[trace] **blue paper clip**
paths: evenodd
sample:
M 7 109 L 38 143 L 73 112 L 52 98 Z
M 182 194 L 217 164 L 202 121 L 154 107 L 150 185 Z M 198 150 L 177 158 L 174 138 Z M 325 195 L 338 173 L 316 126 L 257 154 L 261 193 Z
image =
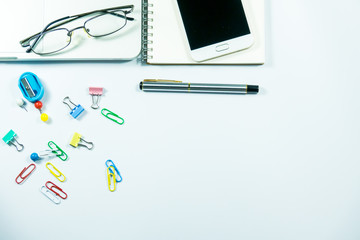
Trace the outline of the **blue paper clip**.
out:
M 34 103 L 35 102 L 41 100 L 44 94 L 44 89 L 42 85 L 37 76 L 33 73 L 29 72 L 25 72 L 20 76 L 18 85 L 24 97 L 29 101 Z
M 109 169 L 110 173 L 114 174 L 112 169 L 108 167 L 112 167 L 111 166 L 115 169 L 116 173 L 115 175 L 116 177 L 116 182 L 121 182 L 122 180 L 122 178 L 119 171 L 115 165 L 112 160 L 107 160 L 105 163 L 106 167 Z M 117 179 L 118 175 L 120 179 L 119 180 Z M 109 162 L 110 164 L 107 163 Z
M 74 104 L 70 99 L 68 96 L 63 99 L 63 103 L 67 105 L 71 110 L 70 115 L 76 119 L 84 110 L 84 109 L 80 104 L 78 105 Z M 72 104 L 73 106 L 73 107 L 71 106 Z

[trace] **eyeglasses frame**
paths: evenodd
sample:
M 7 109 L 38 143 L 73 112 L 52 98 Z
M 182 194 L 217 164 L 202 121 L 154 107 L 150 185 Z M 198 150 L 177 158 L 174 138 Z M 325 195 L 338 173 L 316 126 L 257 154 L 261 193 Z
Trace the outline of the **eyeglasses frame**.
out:
M 71 38 L 72 32 L 78 29 L 85 29 L 86 33 L 93 37 L 100 37 L 107 36 L 116 32 L 122 29 L 126 24 L 128 19 L 130 21 L 136 20 L 134 18 L 126 16 L 134 10 L 134 5 L 124 5 L 126 6 L 121 6 L 104 9 L 96 10 L 84 13 L 71 16 L 64 17 L 51 22 L 47 25 L 45 27 L 42 31 L 31 36 L 25 39 L 20 41 L 21 47 L 29 47 L 25 52 L 30 53 L 38 42 L 43 35 L 50 32 L 60 30 L 66 30 L 70 39 L 69 43 L 64 47 L 60 49 L 50 53 L 45 53 L 43 54 L 34 52 L 39 55 L 45 55 L 50 54 L 61 51 L 68 46 L 71 42 Z M 130 8 L 130 10 L 124 11 L 126 21 L 123 27 L 117 30 L 107 34 L 95 36 L 91 35 L 88 31 L 86 31 L 85 25 L 88 21 L 106 14 L 116 14 L 117 10 L 127 9 Z M 86 20 L 82 26 L 77 27 L 71 30 L 64 28 L 58 28 L 58 27 L 86 16 L 90 15 L 96 13 L 103 13 Z M 32 45 L 30 45 L 30 40 L 34 39 L 36 36 L 36 38 Z M 50 26 L 58 22 L 61 22 L 51 27 Z M 121 15 L 117 15 L 120 17 L 124 17 Z

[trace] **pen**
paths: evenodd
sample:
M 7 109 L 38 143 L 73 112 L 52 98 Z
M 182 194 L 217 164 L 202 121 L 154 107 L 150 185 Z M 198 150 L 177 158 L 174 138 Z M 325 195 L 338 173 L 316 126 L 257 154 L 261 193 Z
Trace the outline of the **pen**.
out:
M 256 94 L 260 91 L 258 85 L 234 84 L 220 84 L 198 83 L 184 83 L 180 81 L 168 80 L 146 79 L 139 84 L 140 90 L 147 92 L 172 92 L 203 93 L 207 93 L 230 94 Z

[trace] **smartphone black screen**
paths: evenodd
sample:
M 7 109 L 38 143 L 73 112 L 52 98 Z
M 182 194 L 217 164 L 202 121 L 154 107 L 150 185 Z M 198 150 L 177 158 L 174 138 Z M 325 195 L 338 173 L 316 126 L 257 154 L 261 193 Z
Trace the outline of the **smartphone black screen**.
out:
M 241 0 L 177 0 L 184 25 L 191 50 L 200 48 L 220 42 L 245 35 L 250 34 L 250 30 L 246 18 L 243 6 Z

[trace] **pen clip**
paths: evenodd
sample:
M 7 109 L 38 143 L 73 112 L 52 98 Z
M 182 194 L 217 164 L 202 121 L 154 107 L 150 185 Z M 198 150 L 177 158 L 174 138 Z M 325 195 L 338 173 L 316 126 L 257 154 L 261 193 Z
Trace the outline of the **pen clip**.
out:
M 153 79 L 144 79 L 144 82 L 160 82 L 175 83 L 182 83 L 182 81 L 170 80 Z

